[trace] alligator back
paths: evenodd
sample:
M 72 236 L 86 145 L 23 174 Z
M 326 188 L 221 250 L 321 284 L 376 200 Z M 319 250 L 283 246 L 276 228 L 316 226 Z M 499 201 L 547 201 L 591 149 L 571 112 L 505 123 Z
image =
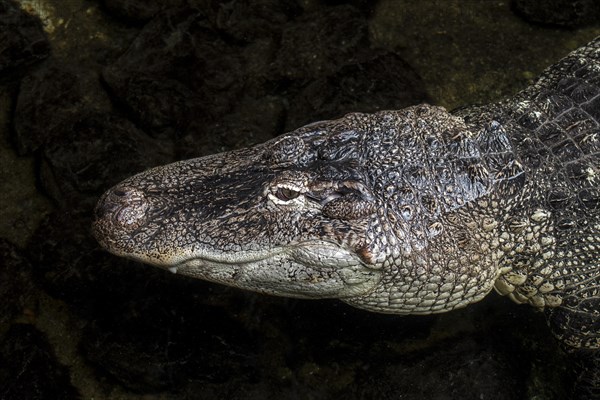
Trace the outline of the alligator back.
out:
M 574 52 L 546 71 L 535 84 L 511 99 L 491 108 L 492 113 L 504 110 L 499 118 L 506 118 L 513 147 L 528 176 L 525 189 L 515 197 L 516 202 L 507 221 L 506 231 L 519 240 L 504 259 L 505 267 L 511 271 L 500 277 L 496 284 L 498 290 L 519 302 L 527 302 L 543 308 L 552 331 L 568 351 L 576 353 L 585 365 L 579 388 L 586 393 L 578 393 L 574 398 L 592 398 L 599 396 L 600 378 L 598 374 L 600 339 L 600 37 Z

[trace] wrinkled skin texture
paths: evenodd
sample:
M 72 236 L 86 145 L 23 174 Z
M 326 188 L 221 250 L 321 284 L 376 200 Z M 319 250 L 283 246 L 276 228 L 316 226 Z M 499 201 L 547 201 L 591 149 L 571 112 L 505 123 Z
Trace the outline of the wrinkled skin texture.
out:
M 600 387 L 597 365 L 600 329 L 598 292 L 600 247 L 600 88 L 600 37 L 548 69 L 533 85 L 510 99 L 482 107 L 468 107 L 449 114 L 444 108 L 423 105 L 372 114 L 350 114 L 337 120 L 314 123 L 255 147 L 158 167 L 129 178 L 106 193 L 96 206 L 95 236 L 104 247 L 115 254 L 164 267 L 186 275 L 271 294 L 310 298 L 338 298 L 357 307 L 379 312 L 405 314 L 424 314 L 448 311 L 480 300 L 493 288 L 520 303 L 528 303 L 545 311 L 552 331 L 582 364 L 574 398 L 595 398 Z
M 404 110 L 367 114 L 351 114 L 343 119 L 314 124 L 254 148 L 169 165 L 135 176 L 107 194 L 98 210 L 97 235 L 105 246 L 120 254 L 158 265 L 177 268 L 179 272 L 240 287 L 288 296 L 341 298 L 361 306 L 379 311 L 405 313 L 427 313 L 449 309 L 479 299 L 491 289 L 497 271 L 492 256 L 482 255 L 489 268 L 482 269 L 460 264 L 460 258 L 469 256 L 451 238 L 468 235 L 465 227 L 440 223 L 468 203 L 489 192 L 492 186 L 519 176 L 493 176 L 500 171 L 488 172 L 477 155 L 478 139 L 461 136 L 467 129 L 463 122 L 439 108 L 423 105 Z M 408 290 L 406 296 L 395 287 L 389 275 L 399 273 L 399 267 L 404 275 L 428 274 L 438 285 L 420 288 L 424 295 L 421 303 L 414 303 L 413 291 Z M 454 277 L 444 274 L 431 258 L 432 251 L 437 251 L 435 257 L 453 268 Z M 456 286 L 459 279 L 466 287 L 448 298 L 448 288 Z M 492 151 L 502 151 L 511 156 L 505 140 Z M 432 147 L 439 149 L 439 160 L 429 160 Z M 454 177 L 445 164 L 450 156 L 454 165 Z M 123 228 L 115 231 L 113 223 Z M 503 136 L 502 131 L 489 134 Z M 443 252 L 450 253 L 443 261 Z

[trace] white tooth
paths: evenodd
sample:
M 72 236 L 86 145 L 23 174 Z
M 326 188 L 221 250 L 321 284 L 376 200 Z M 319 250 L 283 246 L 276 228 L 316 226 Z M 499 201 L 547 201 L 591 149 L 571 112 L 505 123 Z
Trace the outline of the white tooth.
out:
M 177 273 L 177 269 L 179 268 L 175 267 L 169 267 L 168 270 L 173 273 L 175 274 Z

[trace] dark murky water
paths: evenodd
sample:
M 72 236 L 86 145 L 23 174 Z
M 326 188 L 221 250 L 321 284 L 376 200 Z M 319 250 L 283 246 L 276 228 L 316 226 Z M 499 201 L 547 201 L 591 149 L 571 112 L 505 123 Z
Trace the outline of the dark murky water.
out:
M 215 398 L 274 399 L 384 398 L 395 399 L 562 399 L 569 376 L 565 362 L 539 314 L 493 294 L 478 305 L 440 316 L 402 317 L 367 313 L 334 301 L 302 301 L 267 297 L 196 281 L 110 256 L 99 249 L 90 235 L 91 210 L 101 192 L 135 172 L 166 162 L 252 145 L 314 120 L 337 117 L 347 112 L 399 108 L 425 101 L 450 107 L 485 102 L 515 93 L 547 66 L 600 33 L 600 29 L 581 18 L 555 12 L 553 22 L 576 25 L 568 29 L 532 23 L 516 15 L 508 1 L 363 1 L 271 0 L 249 1 L 23 0 L 19 2 L 0 0 L 0 18 L 6 50 L 0 56 L 0 125 L 2 132 L 0 159 L 0 399 L 211 399 Z

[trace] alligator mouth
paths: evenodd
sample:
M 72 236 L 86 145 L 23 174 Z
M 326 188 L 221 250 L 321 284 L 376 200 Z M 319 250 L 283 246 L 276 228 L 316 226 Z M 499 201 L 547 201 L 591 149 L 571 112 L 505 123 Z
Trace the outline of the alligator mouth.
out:
M 276 257 L 285 253 L 284 248 L 274 248 L 269 250 L 257 251 L 218 252 L 203 250 L 186 251 L 186 250 L 154 256 L 144 253 L 116 254 L 127 257 L 168 270 L 174 273 L 183 272 L 187 269 L 221 265 L 224 266 L 240 266 L 248 264 L 256 263 Z
M 311 240 L 298 243 L 293 243 L 286 246 L 274 247 L 262 250 L 220 251 L 204 248 L 181 249 L 160 254 L 152 254 L 152 252 L 144 252 L 109 249 L 112 253 L 176 272 L 182 271 L 191 266 L 198 268 L 204 266 L 225 265 L 235 265 L 242 266 L 276 258 L 284 258 L 315 269 L 324 268 L 346 267 L 364 265 L 358 256 L 329 241 L 317 240 Z
M 158 259 L 143 255 L 130 255 L 131 258 L 155 265 L 174 273 L 267 294 L 300 298 L 346 298 L 367 293 L 372 290 L 381 278 L 381 272 L 367 267 L 357 256 L 342 250 L 337 253 L 330 252 L 332 246 L 327 242 L 314 241 L 311 248 L 305 247 L 310 244 L 305 242 L 300 246 L 280 247 L 261 251 L 239 252 L 221 252 L 217 254 L 211 251 L 189 253 L 181 252 Z M 325 258 L 323 251 L 312 252 L 317 242 L 330 256 Z

